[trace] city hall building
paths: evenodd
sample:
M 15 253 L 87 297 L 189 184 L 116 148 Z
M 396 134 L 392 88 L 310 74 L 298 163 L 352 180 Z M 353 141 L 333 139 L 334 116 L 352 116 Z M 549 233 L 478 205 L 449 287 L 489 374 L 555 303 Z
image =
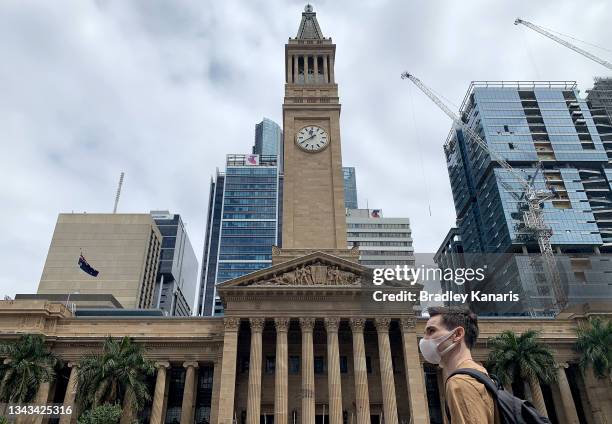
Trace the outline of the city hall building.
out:
M 156 363 L 156 373 L 149 381 L 151 400 L 138 415 L 143 422 L 158 423 L 269 424 L 401 424 L 443 423 L 444 395 L 441 370 L 425 363 L 418 351 L 418 339 L 423 333 L 426 320 L 415 315 L 411 304 L 400 302 L 379 304 L 371 301 L 373 291 L 381 288 L 372 284 L 372 269 L 358 263 L 359 250 L 347 248 L 341 149 L 340 108 L 334 65 L 336 45 L 322 34 L 312 7 L 306 6 L 297 35 L 285 44 L 285 96 L 283 108 L 284 166 L 282 248 L 272 248 L 272 266 L 221 283 L 216 287 L 226 315 L 219 317 L 76 316 L 62 304 L 39 300 L 0 301 L 0 339 L 14 340 L 23 333 L 42 333 L 51 349 L 63 359 L 65 365 L 54 382 L 41 385 L 36 402 L 74 405 L 77 392 L 77 365 L 83 354 L 99 351 L 105 336 L 129 336 L 146 346 L 148 357 Z M 610 306 L 590 304 L 561 314 L 554 319 L 484 318 L 480 320 L 481 333 L 473 355 L 477 361 L 487 360 L 487 339 L 504 331 L 540 330 L 542 340 L 552 348 L 558 365 L 557 382 L 543 387 L 548 413 L 560 423 L 598 423 L 612 415 L 610 381 L 583 378 L 576 365 L 579 358 L 574 349 L 577 327 L 590 316 L 611 311 Z M 65 415 L 59 422 L 63 424 L 77 421 Z

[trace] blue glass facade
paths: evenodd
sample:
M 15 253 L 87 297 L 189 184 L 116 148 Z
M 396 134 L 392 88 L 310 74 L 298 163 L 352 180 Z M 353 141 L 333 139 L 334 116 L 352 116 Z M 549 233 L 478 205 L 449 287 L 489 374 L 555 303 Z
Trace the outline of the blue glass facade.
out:
M 217 182 L 211 185 L 210 201 L 213 206 L 209 206 L 209 224 L 204 255 L 207 263 L 203 271 L 201 306 L 200 310 L 203 315 L 222 314 L 221 304 L 215 304 L 215 292 L 213 285 L 271 266 L 272 246 L 281 244 L 278 238 L 279 206 L 281 202 L 279 186 L 280 182 L 276 156 L 259 156 L 259 165 L 247 165 L 244 155 L 228 155 L 225 173 L 217 175 Z
M 345 208 L 350 209 L 357 209 L 358 205 L 357 192 L 355 167 L 343 167 L 344 191 Z
M 263 118 L 263 120 L 255 126 L 255 130 L 254 143 L 252 151 L 254 154 L 265 155 L 267 156 L 272 155 L 276 155 L 279 159 L 280 168 L 282 169 L 282 131 L 280 126 L 275 122 L 267 118 Z
M 558 253 L 595 254 L 610 248 L 610 204 L 612 200 L 610 159 L 605 144 L 608 139 L 601 132 L 602 126 L 592 115 L 587 103 L 581 99 L 574 83 L 498 83 L 484 82 L 472 84 L 461 109 L 461 119 L 481 136 L 490 150 L 495 152 L 523 174 L 525 179 L 533 179 L 536 187 L 551 190 L 555 197 L 543 205 L 545 222 L 553 229 L 552 244 Z M 516 177 L 496 163 L 459 129 L 453 128 L 444 147 L 457 216 L 457 225 L 464 252 L 476 261 L 476 254 L 538 253 L 539 248 L 537 241 L 523 230 L 522 215 L 526 207 L 521 186 Z M 496 269 L 508 278 L 495 282 L 507 288 L 508 281 L 518 276 L 517 285 L 524 290 L 535 282 L 524 276 L 524 262 L 514 259 L 514 267 L 497 263 Z M 608 287 L 597 286 L 612 297 Z

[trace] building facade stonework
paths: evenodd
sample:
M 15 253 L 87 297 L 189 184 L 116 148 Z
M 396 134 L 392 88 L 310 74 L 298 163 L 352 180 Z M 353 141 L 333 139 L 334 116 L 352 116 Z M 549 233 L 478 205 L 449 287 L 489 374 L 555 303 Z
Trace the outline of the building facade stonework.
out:
M 335 47 L 322 33 L 311 6 L 306 7 L 296 39 L 290 39 L 286 49 L 286 94 L 284 108 L 284 142 L 286 182 L 284 188 L 283 248 L 272 247 L 272 266 L 225 281 L 216 287 L 224 308 L 224 317 L 77 317 L 62 304 L 36 300 L 0 300 L 0 341 L 14 340 L 26 333 L 42 334 L 49 346 L 66 364 L 52 384 L 41 384 L 36 402 L 74 405 L 78 390 L 76 375 L 80 358 L 87 353 L 99 351 L 105 338 L 128 336 L 146 347 L 146 356 L 156 363 L 156 372 L 149 382 L 151 399 L 138 414 L 140 421 L 152 423 L 271 424 L 410 424 L 443 423 L 444 395 L 441 370 L 425 363 L 418 350 L 418 337 L 423 334 L 426 320 L 415 315 L 411 304 L 403 302 L 373 303 L 372 292 L 381 288 L 372 284 L 373 270 L 358 263 L 359 250 L 347 250 L 338 118 L 340 110 L 333 70 Z M 549 413 L 560 423 L 605 423 L 612 414 L 610 382 L 577 373 L 576 328 L 590 316 L 611 312 L 610 305 L 587 305 L 578 310 L 561 314 L 554 319 L 480 318 L 480 334 L 473 353 L 476 361 L 484 361 L 488 355 L 487 339 L 507 329 L 520 333 L 529 329 L 539 330 L 542 341 L 551 347 L 558 365 L 558 382 L 544 388 Z M 310 137 L 323 142 L 311 152 L 298 145 L 300 140 L 310 145 Z M 317 131 L 308 129 L 299 136 L 300 129 L 317 126 L 325 130 L 327 141 Z M 61 424 L 76 423 L 76 415 L 62 417 Z

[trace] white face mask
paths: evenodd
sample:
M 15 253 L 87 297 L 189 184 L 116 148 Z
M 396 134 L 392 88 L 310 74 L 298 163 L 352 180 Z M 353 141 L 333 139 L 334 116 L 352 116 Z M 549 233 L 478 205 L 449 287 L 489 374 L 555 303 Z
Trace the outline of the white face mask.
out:
M 422 338 L 419 343 L 419 348 L 425 360 L 433 364 L 439 364 L 443 356 L 455 347 L 458 344 L 455 342 L 452 343 L 441 352 L 438 351 L 438 347 L 445 341 L 454 335 L 456 328 L 447 334 L 434 339 L 428 339 Z

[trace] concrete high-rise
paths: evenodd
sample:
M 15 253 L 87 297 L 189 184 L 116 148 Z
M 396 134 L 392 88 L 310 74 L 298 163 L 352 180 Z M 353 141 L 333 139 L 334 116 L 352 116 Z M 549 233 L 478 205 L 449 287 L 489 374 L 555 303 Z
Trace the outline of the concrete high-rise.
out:
M 162 236 L 151 216 L 147 214 L 59 214 L 37 292 L 39 294 L 71 294 L 77 292 L 82 295 L 103 294 L 112 294 L 124 308 L 151 308 L 155 306 L 154 293 Z M 95 278 L 79 268 L 78 262 L 81 254 L 99 273 Z
M 414 266 L 415 262 L 413 243 L 409 218 L 386 218 L 382 216 L 382 211 L 375 209 L 349 209 L 346 216 L 347 234 L 347 240 L 349 247 L 358 246 L 360 255 L 359 264 L 374 268 L 392 268 L 398 265 Z
M 196 297 L 198 270 L 198 262 L 181 217 L 177 214 L 172 214 L 168 211 L 150 211 L 152 216 L 162 236 L 160 260 L 156 280 L 154 303 L 155 307 L 163 310 L 168 316 L 191 316 L 193 310 Z
M 282 202 L 280 195 L 280 179 L 276 155 L 245 155 L 235 154 L 227 156 L 225 173 L 217 172 L 216 178 L 211 181 L 208 217 L 200 283 L 200 291 L 198 313 L 202 315 L 222 314 L 222 305 L 216 299 L 215 285 L 224 281 L 271 266 L 272 246 L 280 245 L 279 234 L 280 209 Z
M 537 187 L 548 187 L 556 197 L 544 203 L 544 220 L 553 230 L 552 241 L 570 300 L 583 302 L 611 294 L 604 274 L 611 269 L 608 258 L 597 254 L 611 247 L 609 214 L 612 203 L 610 159 L 612 152 L 606 148 L 586 101 L 581 99 L 574 82 L 489 82 L 472 82 L 460 111 L 462 120 L 479 134 L 491 150 L 501 156 L 528 179 L 534 179 Z M 543 269 L 534 265 L 528 254 L 539 254 L 538 242 L 523 230 L 522 213 L 525 207 L 521 187 L 512 174 L 499 166 L 460 130 L 453 128 L 444 147 L 457 216 L 458 231 L 465 254 L 475 261 L 475 254 L 494 254 L 487 259 L 494 262 L 489 269 L 490 277 L 479 288 L 487 292 L 508 291 L 519 293 L 524 302 L 480 304 L 473 306 L 482 312 L 505 313 L 546 313 L 552 302 L 552 291 Z
M 610 128 L 610 121 L 612 121 L 612 78 L 608 77 L 600 77 L 595 78 L 593 88 L 587 91 L 587 100 L 591 109 L 595 123 L 598 124 L 598 131 L 608 134 L 607 141 L 612 142 L 610 138 L 612 132 L 612 128 Z M 603 114 L 607 115 L 607 119 L 604 119 Z
M 356 173 L 354 167 L 343 167 L 344 191 L 344 200 L 346 209 L 357 209 L 358 207 L 357 187 L 356 180 Z

